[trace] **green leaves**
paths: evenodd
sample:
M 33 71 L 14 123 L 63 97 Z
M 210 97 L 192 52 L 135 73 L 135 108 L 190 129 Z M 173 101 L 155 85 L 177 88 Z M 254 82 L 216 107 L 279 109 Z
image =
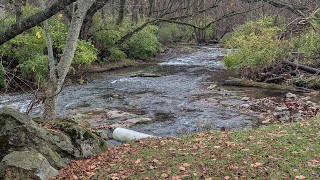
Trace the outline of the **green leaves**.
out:
M 279 39 L 278 34 L 281 30 L 281 28 L 277 26 L 273 25 L 273 19 L 269 17 L 263 17 L 256 21 L 250 21 L 239 27 L 233 32 L 227 36 L 224 40 L 226 47 L 232 49 L 232 53 L 227 55 L 225 58 L 225 62 L 228 68 L 234 69 L 238 71 L 241 71 L 246 68 L 249 68 L 251 72 L 255 73 L 261 71 L 266 68 L 271 67 L 278 60 L 289 55 L 290 47 L 289 41 Z

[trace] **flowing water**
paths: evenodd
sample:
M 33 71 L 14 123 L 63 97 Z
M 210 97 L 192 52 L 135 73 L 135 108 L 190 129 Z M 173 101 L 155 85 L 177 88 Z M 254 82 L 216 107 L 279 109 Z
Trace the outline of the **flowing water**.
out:
M 221 59 L 225 52 L 221 49 L 208 47 L 198 47 L 197 51 L 188 55 L 182 55 L 178 57 L 170 59 L 162 59 L 156 64 L 142 65 L 104 73 L 92 75 L 91 80 L 86 84 L 66 87 L 59 96 L 58 107 L 58 114 L 63 117 L 68 117 L 79 112 L 89 111 L 97 108 L 119 110 L 136 113 L 143 117 L 153 118 L 153 123 L 135 125 L 131 129 L 145 133 L 160 136 L 170 136 L 207 130 L 225 128 L 230 129 L 247 128 L 251 128 L 257 125 L 258 121 L 256 117 L 252 115 L 243 113 L 235 109 L 228 108 L 229 105 L 240 104 L 244 103 L 240 98 L 244 96 L 268 96 L 267 92 L 256 92 L 256 89 L 229 88 L 228 90 L 217 88 L 208 90 L 207 86 L 214 82 L 221 82 L 232 75 L 227 72 Z M 21 111 L 25 111 L 32 98 L 32 94 L 24 93 L 9 94 L 0 97 L 0 106 L 9 105 L 14 106 Z M 159 77 L 131 77 L 131 75 L 136 73 L 159 74 Z M 41 112 L 41 108 L 35 108 L 33 115 L 39 115 Z

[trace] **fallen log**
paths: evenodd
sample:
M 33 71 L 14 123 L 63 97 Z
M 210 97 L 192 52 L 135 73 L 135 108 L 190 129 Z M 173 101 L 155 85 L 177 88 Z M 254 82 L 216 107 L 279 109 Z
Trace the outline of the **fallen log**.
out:
M 233 78 L 234 79 L 230 79 L 223 82 L 222 85 L 227 86 L 231 86 L 246 87 L 259 88 L 271 90 L 289 91 L 292 92 L 304 92 L 302 93 L 310 92 L 310 90 L 308 89 L 291 86 L 282 85 L 270 83 L 259 82 L 251 81 L 243 79 Z
M 307 72 L 313 74 L 318 74 L 320 73 L 320 69 L 314 68 L 304 65 L 292 62 L 287 60 L 283 60 L 282 63 L 283 64 L 288 65 L 292 67 L 294 67 Z

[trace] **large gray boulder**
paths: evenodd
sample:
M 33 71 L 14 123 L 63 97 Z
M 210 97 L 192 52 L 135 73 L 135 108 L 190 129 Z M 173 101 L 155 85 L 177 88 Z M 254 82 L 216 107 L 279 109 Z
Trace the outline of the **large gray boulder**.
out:
M 45 123 L 40 125 L 31 120 L 29 117 L 15 110 L 7 108 L 1 108 L 0 113 L 0 161 L 9 154 L 15 151 L 26 151 L 37 152 L 43 155 L 52 167 L 56 169 L 60 169 L 69 163 L 73 159 L 77 159 L 97 155 L 106 150 L 107 146 L 106 139 L 102 138 L 97 132 L 88 127 L 71 120 L 64 120 Z M 0 173 L 0 179 L 4 176 Z
M 4 180 L 26 179 L 30 179 L 30 178 L 34 179 L 45 180 L 58 174 L 58 170 L 52 167 L 45 157 L 41 154 L 37 152 L 25 151 L 14 151 L 3 158 L 0 164 L 0 173 L 3 174 Z

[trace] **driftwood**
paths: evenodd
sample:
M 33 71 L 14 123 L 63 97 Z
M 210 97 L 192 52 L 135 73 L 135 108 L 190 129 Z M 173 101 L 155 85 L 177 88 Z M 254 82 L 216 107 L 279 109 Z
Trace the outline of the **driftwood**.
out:
M 271 90 L 289 91 L 292 92 L 310 92 L 310 90 L 308 89 L 295 87 L 293 86 L 287 86 L 283 85 L 260 82 L 256 82 L 247 80 L 234 78 L 235 79 L 229 79 L 222 83 L 222 85 L 229 86 L 248 87 L 259 88 Z
M 283 60 L 282 63 L 289 66 L 294 67 L 307 72 L 313 74 L 318 74 L 320 73 L 320 69 L 313 68 L 308 66 L 292 62 L 287 60 Z

